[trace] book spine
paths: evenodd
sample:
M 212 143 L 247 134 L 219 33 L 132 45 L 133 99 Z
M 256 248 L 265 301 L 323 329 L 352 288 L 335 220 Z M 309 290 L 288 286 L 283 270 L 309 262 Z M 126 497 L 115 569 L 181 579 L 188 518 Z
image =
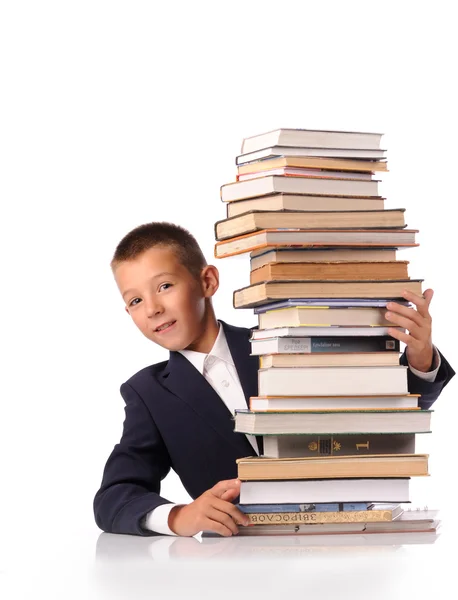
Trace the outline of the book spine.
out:
M 367 511 L 370 503 L 360 502 L 362 503 L 320 503 L 298 504 L 238 504 L 237 506 L 242 512 L 247 513 L 305 513 L 352 511 Z
M 264 436 L 264 456 L 271 457 L 302 457 L 344 455 L 391 454 L 415 454 L 415 434 L 342 434 L 321 436 L 320 435 L 298 435 Z
M 392 521 L 392 512 L 389 510 L 371 510 L 367 511 L 349 511 L 327 512 L 314 512 L 310 513 L 294 512 L 285 513 L 281 512 L 273 513 L 245 513 L 249 518 L 250 524 L 257 525 L 282 525 L 290 523 L 318 524 L 323 523 L 359 523 L 387 521 Z
M 290 338 L 282 338 L 278 339 L 279 352 L 284 353 L 337 353 L 360 352 L 400 351 L 400 341 L 388 336 L 373 336 L 335 337 L 330 336 L 328 337 Z

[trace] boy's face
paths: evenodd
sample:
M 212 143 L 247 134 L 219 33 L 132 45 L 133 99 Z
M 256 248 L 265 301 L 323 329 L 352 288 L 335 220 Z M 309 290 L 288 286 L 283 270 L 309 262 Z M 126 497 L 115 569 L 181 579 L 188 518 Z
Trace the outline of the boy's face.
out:
M 218 288 L 218 272 L 216 267 L 208 266 L 203 269 L 200 280 L 193 276 L 187 268 L 181 264 L 173 249 L 166 247 L 153 247 L 132 260 L 122 262 L 114 268 L 115 280 L 126 304 L 126 309 L 139 329 L 148 339 L 169 350 L 193 349 L 199 351 L 210 351 L 199 346 L 205 345 L 206 327 L 206 299 L 211 297 Z

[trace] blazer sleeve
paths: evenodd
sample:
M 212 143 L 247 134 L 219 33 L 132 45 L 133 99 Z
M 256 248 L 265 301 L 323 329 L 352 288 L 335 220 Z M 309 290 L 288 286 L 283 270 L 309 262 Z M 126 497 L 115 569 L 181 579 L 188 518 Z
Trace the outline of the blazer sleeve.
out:
M 160 496 L 160 484 L 171 468 L 171 461 L 163 440 L 151 416 L 139 394 L 129 384 L 124 383 L 119 390 L 126 403 L 122 437 L 120 441 L 114 448 L 105 465 L 101 486 L 95 495 L 93 506 L 96 523 L 104 532 L 147 536 L 158 535 L 142 527 L 141 523 L 146 514 L 155 508 L 170 501 Z
M 425 410 L 429 409 L 439 396 L 444 388 L 449 382 L 455 374 L 455 372 L 448 362 L 436 347 L 438 351 L 441 359 L 441 365 L 434 382 L 428 382 L 418 377 L 409 369 L 407 372 L 409 393 L 416 394 L 420 394 L 419 403 L 420 408 Z M 400 364 L 407 366 L 408 363 L 405 350 L 400 359 Z

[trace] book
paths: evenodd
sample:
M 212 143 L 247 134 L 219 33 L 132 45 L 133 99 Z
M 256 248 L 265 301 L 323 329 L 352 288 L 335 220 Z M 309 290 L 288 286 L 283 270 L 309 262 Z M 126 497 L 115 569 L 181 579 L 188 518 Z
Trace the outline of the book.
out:
M 253 251 L 259 248 L 271 248 L 288 246 L 326 248 L 351 247 L 355 248 L 362 247 L 390 247 L 394 248 L 407 247 L 415 247 L 419 245 L 415 241 L 415 235 L 419 230 L 403 229 L 388 229 L 313 229 L 309 230 L 303 229 L 267 229 L 215 242 L 215 258 L 220 258 Z
M 361 366 L 390 366 L 399 364 L 400 352 L 395 352 L 387 351 L 385 352 L 348 352 L 334 353 L 330 352 L 303 354 L 274 354 L 260 355 L 259 362 L 259 368 L 283 368 L 333 366 L 338 367 Z
M 295 147 L 338 148 L 379 150 L 382 136 L 382 133 L 343 131 L 319 130 L 292 128 L 279 128 L 262 134 L 258 134 L 244 138 L 241 147 L 241 153 L 253 152 L 269 146 L 282 145 L 280 146 Z
M 251 355 L 287 354 L 312 354 L 321 353 L 332 354 L 385 352 L 383 353 L 400 352 L 400 344 L 398 340 L 389 336 L 353 336 L 349 337 L 341 336 L 321 336 L 320 335 L 307 337 L 282 337 L 276 336 L 264 339 L 251 339 Z M 332 328 L 333 331 L 338 328 Z
M 348 211 L 341 211 L 337 210 L 329 211 L 322 210 L 318 211 L 268 211 L 264 210 L 252 211 L 233 217 L 217 221 L 215 225 L 215 236 L 218 241 L 265 229 L 318 229 L 373 228 L 377 229 L 386 228 L 405 228 L 404 207 L 395 209 Z
M 401 261 L 385 262 L 338 262 L 296 263 L 271 263 L 250 272 L 250 285 L 267 281 L 286 281 L 291 280 L 300 281 L 329 279 L 334 280 L 348 280 L 352 279 L 361 280 L 404 280 L 409 279 L 408 270 L 409 261 Z
M 347 410 L 351 409 L 360 410 L 409 409 L 418 408 L 418 401 L 419 395 L 413 394 L 406 394 L 398 396 L 391 395 L 383 396 L 328 396 L 324 397 L 320 396 L 253 396 L 249 398 L 249 407 L 251 411 L 259 411 L 263 412 L 268 411 L 278 412 L 283 411 L 304 411 Z
M 339 433 L 346 434 L 357 434 L 430 433 L 431 417 L 432 410 L 403 409 L 399 410 L 367 411 L 358 410 L 293 412 L 277 411 L 254 412 L 247 409 L 236 409 L 234 420 L 234 431 L 257 436 L 296 434 L 320 434 L 335 435 Z
M 314 434 L 296 435 L 269 435 L 264 437 L 264 446 L 263 455 L 274 458 L 288 458 L 314 456 L 355 455 L 364 456 L 368 454 L 415 454 L 416 433 L 406 434 L 402 433 L 364 434 L 352 434 L 318 435 Z
M 373 180 L 373 175 L 369 172 L 358 172 L 346 171 L 328 170 L 316 168 L 296 168 L 285 166 L 282 167 L 272 168 L 266 171 L 259 171 L 250 173 L 240 174 L 236 175 L 236 181 L 244 181 L 266 176 L 277 175 L 283 176 L 312 177 L 325 177 L 339 179 L 344 179 Z
M 401 297 L 405 289 L 418 295 L 422 295 L 421 283 L 423 279 L 410 279 L 412 280 L 358 281 L 351 280 L 299 281 L 264 282 L 245 287 L 235 291 L 233 295 L 233 302 L 234 308 L 247 308 L 269 303 L 275 300 L 289 298 L 323 298 L 327 297 L 344 298 L 352 298 L 356 297 L 365 298 L 386 298 L 397 299 Z
M 385 317 L 386 311 L 386 307 L 342 307 L 336 308 L 325 306 L 316 307 L 312 306 L 293 306 L 289 307 L 266 311 L 258 315 L 259 329 L 269 329 L 281 327 L 297 327 L 314 325 L 329 326 L 389 326 L 390 322 Z
M 263 396 L 295 396 L 314 395 L 321 396 L 344 395 L 400 395 L 408 393 L 407 374 L 407 366 L 401 365 L 394 366 L 331 367 L 318 367 L 262 369 L 258 369 L 258 395 Z
M 429 515 L 439 511 L 424 511 L 424 516 L 413 518 L 403 515 L 409 515 L 409 511 L 405 511 L 402 515 L 392 521 L 331 523 L 304 523 L 264 524 L 258 524 L 254 526 L 240 527 L 238 537 L 250 536 L 297 535 L 310 536 L 344 534 L 365 534 L 383 533 L 384 535 L 393 534 L 422 533 L 435 533 L 440 526 L 440 519 Z
M 390 300 L 381 298 L 298 298 L 296 299 L 287 299 L 273 302 L 260 306 L 255 307 L 253 312 L 258 315 L 268 311 L 275 310 L 282 308 L 310 307 L 323 308 L 352 308 L 375 307 L 384 308 Z M 396 302 L 410 307 L 411 303 L 402 298 L 397 298 Z
M 315 479 L 268 481 L 241 481 L 239 502 L 243 504 L 266 503 L 322 503 L 345 502 L 375 502 L 400 504 L 409 502 L 409 478 L 363 478 L 355 479 Z
M 379 197 L 323 196 L 301 194 L 298 195 L 278 193 L 266 196 L 256 197 L 250 199 L 242 200 L 226 203 L 226 216 L 229 218 L 255 210 L 274 211 L 292 210 L 297 212 L 302 211 L 330 211 L 334 210 L 338 211 L 359 210 L 384 210 L 385 206 L 385 198 Z
M 299 249 L 291 248 L 280 248 L 278 249 L 263 249 L 257 252 L 255 251 L 250 254 L 250 270 L 253 271 L 270 263 L 296 263 L 301 264 L 305 263 L 332 262 L 393 262 L 397 260 L 396 249 L 360 248 L 349 249 L 345 248 L 322 248 L 324 249 L 310 248 Z
M 312 168 L 335 171 L 364 172 L 372 173 L 377 171 L 388 172 L 387 162 L 383 160 L 375 161 L 326 157 L 306 156 L 276 156 L 243 164 L 237 167 L 237 174 L 241 175 L 267 171 L 271 169 L 286 167 L 299 168 Z
M 388 522 L 392 521 L 400 516 L 403 512 L 402 505 L 387 505 L 393 508 L 355 511 L 321 512 L 286 512 L 282 511 L 278 512 L 254 512 L 243 511 L 249 517 L 250 525 L 282 525 L 292 523 L 302 523 L 311 525 L 317 523 L 357 523 Z
M 354 159 L 372 161 L 384 160 L 386 157 L 386 149 L 371 149 L 329 148 L 322 148 L 274 145 L 250 152 L 245 152 L 238 155 L 235 160 L 236 165 L 240 165 L 268 158 L 276 158 L 284 156 L 295 157 L 320 157 L 335 158 Z
M 350 326 L 312 325 L 308 326 L 279 327 L 268 329 L 253 329 L 251 333 L 251 340 L 271 339 L 278 337 L 300 338 L 301 337 L 309 338 L 324 337 L 362 337 L 366 336 L 383 337 L 389 336 L 389 328 L 403 333 L 405 329 L 394 325 L 390 327 L 377 325 L 378 326 Z M 330 345 L 322 344 L 320 348 L 324 351 Z M 317 342 L 315 339 L 315 348 L 317 348 Z M 343 351 L 342 345 L 339 351 Z
M 325 512 L 332 513 L 343 512 L 376 510 L 383 509 L 388 511 L 390 507 L 401 506 L 396 505 L 377 504 L 366 502 L 360 503 L 314 503 L 300 504 L 296 503 L 284 504 L 236 504 L 237 508 L 242 512 L 248 514 L 271 513 L 289 513 L 294 512 L 309 513 L 320 513 Z
M 270 175 L 244 181 L 231 182 L 220 186 L 220 198 L 224 203 L 277 193 L 318 195 L 331 196 L 379 196 L 378 180 L 350 179 L 311 176 L 305 177 L 288 177 L 280 175 Z
M 384 478 L 428 476 L 428 454 L 423 454 L 369 454 L 362 456 L 347 456 L 343 455 L 288 458 L 251 457 L 240 458 L 236 460 L 239 479 L 244 481 L 275 480 L 315 479 L 380 477 Z

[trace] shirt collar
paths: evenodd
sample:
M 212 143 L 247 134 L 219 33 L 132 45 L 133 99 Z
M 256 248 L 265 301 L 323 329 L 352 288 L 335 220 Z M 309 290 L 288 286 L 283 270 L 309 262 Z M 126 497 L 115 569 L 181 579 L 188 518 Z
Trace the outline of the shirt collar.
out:
M 222 324 L 219 321 L 219 331 L 217 337 L 211 350 L 208 354 L 189 350 L 182 350 L 178 352 L 188 359 L 195 368 L 203 375 L 205 365 L 209 363 L 209 357 L 213 357 L 235 366 L 232 356 L 229 349 Z

